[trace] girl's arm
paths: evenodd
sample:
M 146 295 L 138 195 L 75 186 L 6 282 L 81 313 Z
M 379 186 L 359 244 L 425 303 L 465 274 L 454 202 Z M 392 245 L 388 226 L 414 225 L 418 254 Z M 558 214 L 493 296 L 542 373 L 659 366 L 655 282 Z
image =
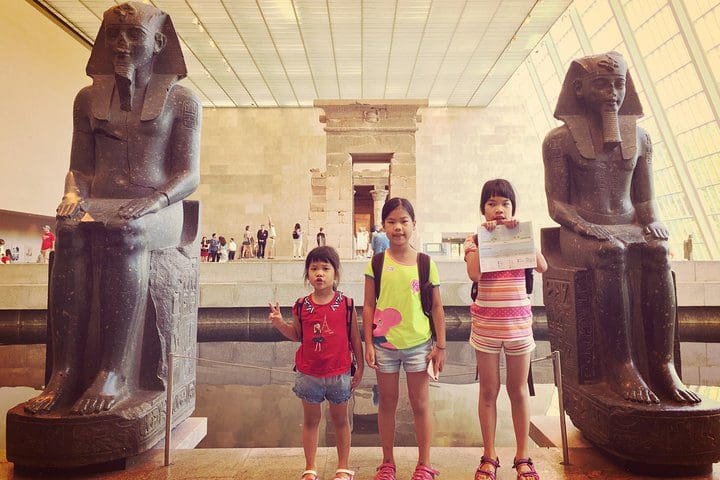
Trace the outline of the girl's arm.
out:
M 351 386 L 354 390 L 359 385 L 362 379 L 364 368 L 364 364 L 363 360 L 364 358 L 362 344 L 359 331 L 356 311 L 353 307 L 351 322 L 351 336 L 350 340 L 353 352 L 355 356 L 358 360 L 355 374 L 351 382 Z
M 428 358 L 435 363 L 435 371 L 439 373 L 443 371 L 445 356 L 445 350 L 447 345 L 444 312 L 439 286 L 433 287 L 432 314 L 432 319 L 434 326 L 436 337 L 436 342 Z
M 377 369 L 377 366 L 375 362 L 375 352 L 372 340 L 372 327 L 376 305 L 374 278 L 365 276 L 364 301 L 362 314 L 363 318 L 363 330 L 365 345 L 365 360 L 370 368 Z
M 540 273 L 544 273 L 548 268 L 548 264 L 543 254 L 542 254 L 540 250 L 536 250 L 536 262 L 537 266 L 535 268 L 536 271 Z
M 293 312 L 293 320 L 291 324 L 284 321 L 280 312 L 279 302 L 275 306 L 269 303 L 270 310 L 269 319 L 274 327 L 287 338 L 292 341 L 300 341 L 300 330 L 299 321 L 296 315 Z
M 475 244 L 473 236 L 469 236 L 466 240 L 464 245 L 466 266 L 467 272 L 470 280 L 474 282 L 480 279 L 481 272 L 477 245 Z

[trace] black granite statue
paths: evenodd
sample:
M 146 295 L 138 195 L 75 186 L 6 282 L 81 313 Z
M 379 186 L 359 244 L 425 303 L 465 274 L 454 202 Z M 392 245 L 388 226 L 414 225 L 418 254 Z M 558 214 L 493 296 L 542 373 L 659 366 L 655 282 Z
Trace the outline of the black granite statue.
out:
M 114 418 L 105 435 L 115 436 L 119 443 L 108 448 L 131 454 L 152 445 L 129 448 L 120 438 L 128 434 L 111 430 L 119 425 L 116 417 L 141 419 L 140 437 L 162 424 L 167 352 L 194 353 L 197 306 L 197 202 L 182 202 L 199 185 L 199 162 L 201 107 L 196 94 L 175 83 L 187 74 L 177 36 L 169 16 L 151 5 L 129 2 L 107 9 L 86 70 L 94 83 L 78 92 L 73 109 L 74 130 L 69 171 L 65 181 L 65 193 L 57 210 L 57 244 L 49 285 L 49 378 L 43 393 L 25 403 L 21 421 L 36 426 L 36 433 L 53 427 L 83 429 L 83 418 L 88 418 L 87 425 L 98 423 L 94 417 Z M 13 418 L 9 416 L 7 457 L 32 466 L 21 446 L 27 435 L 14 430 Z M 112 455 L 84 455 L 80 445 L 76 460 L 49 460 L 50 465 L 91 463 L 114 459 Z M 194 394 L 194 365 L 190 377 L 185 379 L 184 399 L 173 400 L 181 408 Z M 136 444 L 159 440 L 151 434 Z M 90 440 L 90 430 L 85 429 L 80 437 Z
M 543 251 L 551 267 L 544 279 L 544 294 L 553 349 L 560 349 L 569 394 L 568 411 L 585 435 L 621 458 L 640 463 L 651 463 L 663 448 L 633 456 L 632 451 L 647 441 L 647 431 L 637 422 L 636 415 L 662 423 L 668 414 L 673 428 L 685 429 L 693 422 L 682 418 L 683 410 L 701 402 L 699 395 L 685 386 L 678 375 L 679 353 L 676 332 L 676 300 L 673 278 L 668 259 L 668 230 L 659 220 L 654 202 L 652 179 L 652 144 L 647 133 L 635 123 L 644 114 L 625 61 L 617 51 L 573 60 L 563 85 L 554 116 L 565 123 L 550 132 L 543 143 L 546 191 L 550 216 L 561 228 L 543 230 Z M 701 448 L 717 458 L 719 437 L 712 441 Z M 703 427 L 718 431 L 717 416 Z M 681 434 L 672 448 L 691 438 Z

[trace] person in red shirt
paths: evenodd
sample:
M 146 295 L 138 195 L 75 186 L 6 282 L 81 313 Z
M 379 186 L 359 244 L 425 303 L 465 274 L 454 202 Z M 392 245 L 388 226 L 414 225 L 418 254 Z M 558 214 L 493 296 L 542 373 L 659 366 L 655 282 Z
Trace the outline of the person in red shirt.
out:
M 55 236 L 52 232 L 49 225 L 45 225 L 42 230 L 43 230 L 41 246 L 40 253 L 40 263 L 48 263 L 49 257 L 49 252 L 54 251 Z
M 304 413 L 302 438 L 307 463 L 301 480 L 317 480 L 318 476 L 315 461 L 318 442 L 318 428 L 321 417 L 321 404 L 326 398 L 329 402 L 329 410 L 336 433 L 338 458 L 335 480 L 353 479 L 354 472 L 348 469 L 350 446 L 350 428 L 348 416 L 348 403 L 352 390 L 360 384 L 363 372 L 363 352 L 357 322 L 356 312 L 351 299 L 337 290 L 340 264 L 338 252 L 333 247 L 323 246 L 314 249 L 307 255 L 305 263 L 305 279 L 315 289 L 311 294 L 299 299 L 294 306 L 292 323 L 284 322 L 278 304 L 270 305 L 269 321 L 289 340 L 301 342 L 295 356 L 297 376 L 293 391 L 302 401 Z M 352 375 L 352 354 L 359 360 L 356 372 Z

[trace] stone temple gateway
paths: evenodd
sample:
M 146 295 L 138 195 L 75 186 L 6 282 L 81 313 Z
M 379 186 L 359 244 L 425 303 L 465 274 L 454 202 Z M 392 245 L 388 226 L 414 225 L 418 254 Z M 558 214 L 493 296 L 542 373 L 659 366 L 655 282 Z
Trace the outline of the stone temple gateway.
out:
M 381 208 L 385 198 L 400 196 L 416 202 L 416 156 L 415 133 L 421 120 L 417 110 L 428 105 L 427 100 L 316 100 L 313 106 L 324 109 L 325 115 L 320 116 L 320 122 L 326 124 L 325 131 L 327 135 L 326 171 L 313 171 L 311 182 L 312 194 L 309 216 L 309 231 L 314 232 L 321 226 L 326 226 L 326 233 L 336 240 L 341 258 L 351 258 L 353 254 L 353 237 L 355 229 L 355 216 L 354 193 L 356 186 L 353 177 L 353 163 L 388 163 L 389 171 L 387 182 L 390 192 L 384 193 L 381 184 L 372 189 L 374 223 L 380 223 L 377 205 Z

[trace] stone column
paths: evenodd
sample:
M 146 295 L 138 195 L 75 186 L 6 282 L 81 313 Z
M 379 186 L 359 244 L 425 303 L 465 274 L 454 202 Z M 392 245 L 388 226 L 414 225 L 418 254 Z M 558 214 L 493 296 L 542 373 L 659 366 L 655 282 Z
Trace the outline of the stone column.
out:
M 389 192 L 383 188 L 384 189 L 380 189 L 376 188 L 370 191 L 373 201 L 374 219 L 374 223 L 378 226 L 381 222 L 381 214 L 384 203 L 386 200 Z

